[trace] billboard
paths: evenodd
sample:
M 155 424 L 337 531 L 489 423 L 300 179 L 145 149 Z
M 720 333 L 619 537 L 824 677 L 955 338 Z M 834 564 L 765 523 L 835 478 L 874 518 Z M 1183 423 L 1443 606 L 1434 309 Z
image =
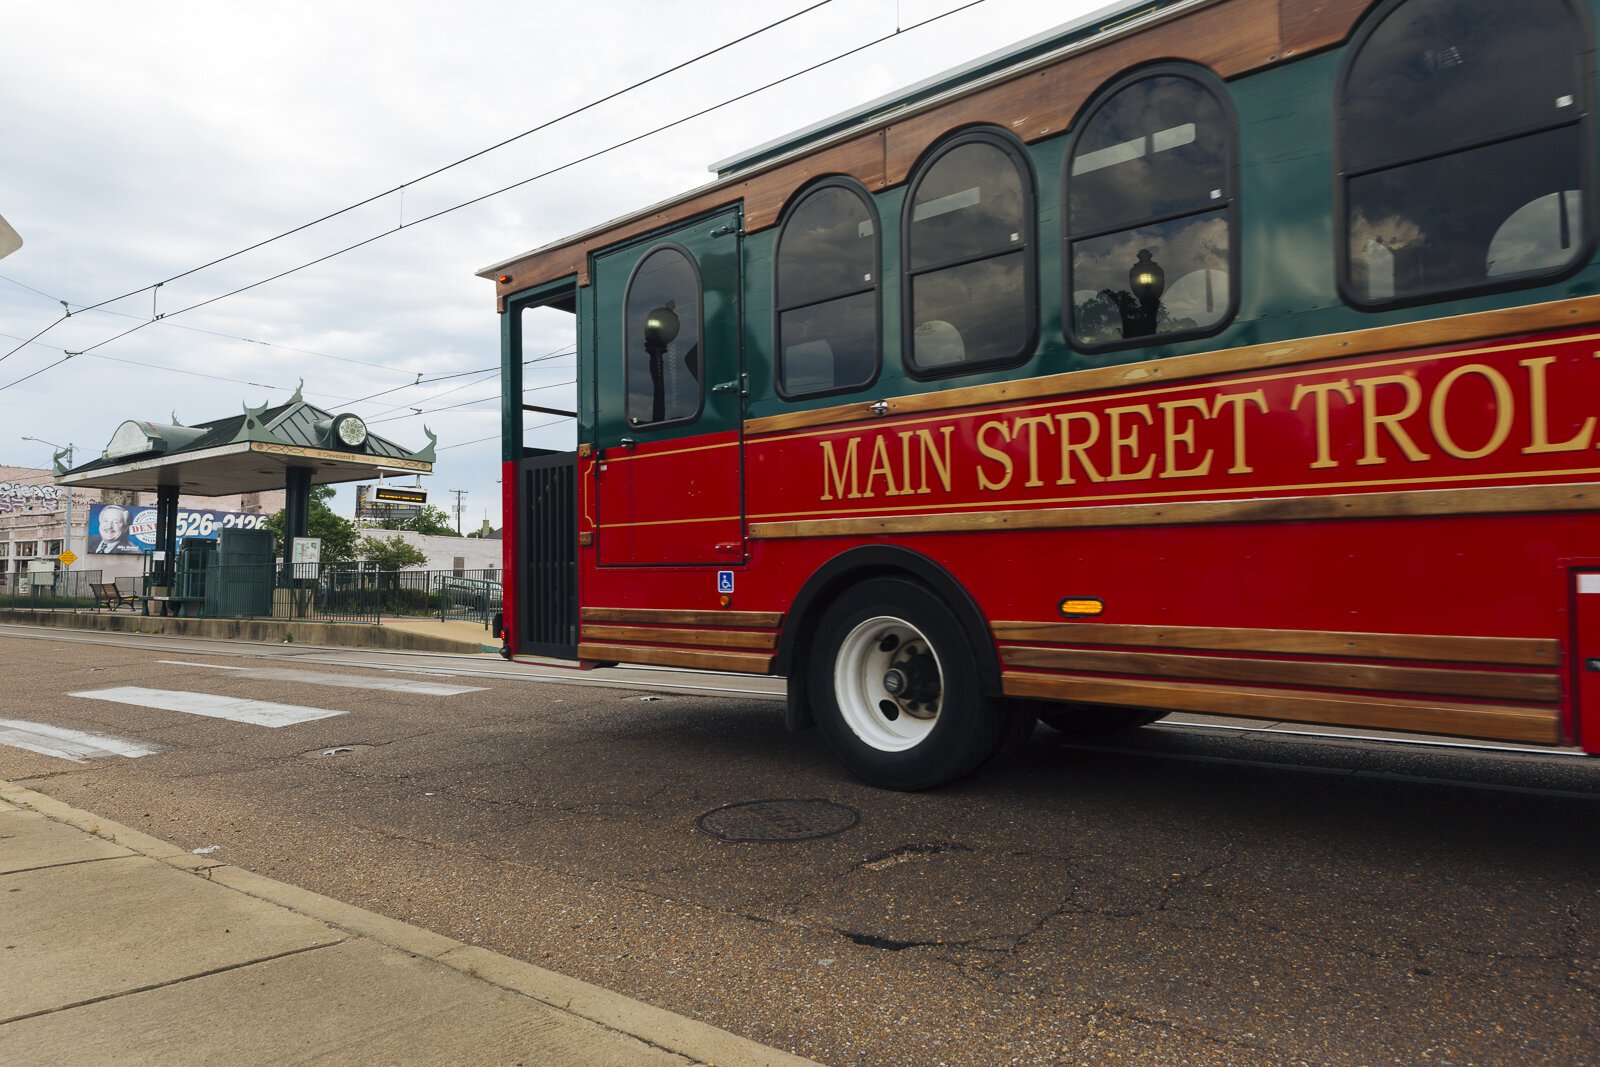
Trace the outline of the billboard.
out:
M 155 547 L 157 536 L 157 509 L 152 506 L 127 506 L 115 504 L 97 504 L 90 507 L 88 554 L 130 554 L 151 552 Z M 215 540 L 223 529 L 263 529 L 267 515 L 236 512 L 179 508 L 177 515 L 177 538 L 180 545 L 187 539 Z
M 398 520 L 418 518 L 427 498 L 426 491 L 413 488 L 401 488 L 383 485 L 357 485 L 356 519 Z

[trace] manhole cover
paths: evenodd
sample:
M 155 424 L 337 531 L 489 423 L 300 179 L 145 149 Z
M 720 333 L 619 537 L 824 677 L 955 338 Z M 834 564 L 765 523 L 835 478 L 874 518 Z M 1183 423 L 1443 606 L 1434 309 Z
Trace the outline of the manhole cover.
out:
M 708 812 L 695 819 L 696 828 L 726 842 L 777 842 L 807 840 L 835 835 L 856 825 L 859 820 L 858 811 L 843 805 L 820 799 L 776 799 L 734 803 Z

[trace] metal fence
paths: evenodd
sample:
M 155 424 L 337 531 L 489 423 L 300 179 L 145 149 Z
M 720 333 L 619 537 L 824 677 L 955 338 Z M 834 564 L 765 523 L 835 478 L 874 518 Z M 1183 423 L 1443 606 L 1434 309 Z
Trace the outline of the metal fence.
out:
M 356 564 L 217 564 L 207 559 L 206 565 L 177 567 L 164 585 L 156 573 L 123 582 L 124 592 L 136 593 L 139 611 L 207 618 L 275 618 L 313 621 L 378 623 L 384 617 L 433 617 L 445 621 L 469 621 L 486 627 L 502 606 L 501 572 L 496 570 L 382 571 Z M 94 586 L 104 584 L 100 571 L 60 571 L 33 575 L 13 575 L 11 584 L 0 583 L 0 608 L 11 607 L 63 610 L 115 610 L 119 607 L 95 595 Z
M 94 586 L 105 583 L 100 570 L 60 570 L 52 572 L 22 572 L 0 576 L 0 608 L 19 608 L 61 610 L 93 610 L 96 605 Z

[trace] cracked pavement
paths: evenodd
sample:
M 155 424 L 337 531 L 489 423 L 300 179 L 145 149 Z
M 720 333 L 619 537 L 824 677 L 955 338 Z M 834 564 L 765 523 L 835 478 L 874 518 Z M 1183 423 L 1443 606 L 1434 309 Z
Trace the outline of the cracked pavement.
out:
M 532 681 L 508 667 L 452 681 L 484 688 L 448 698 L 350 687 L 361 680 L 444 680 L 422 672 L 445 661 L 416 659 L 416 674 L 351 666 L 362 654 L 292 651 L 296 671 L 258 676 L 159 662 L 163 657 L 264 669 L 291 656 L 270 646 L 147 647 L 0 636 L 0 662 L 9 677 L 0 715 L 161 744 L 158 755 L 74 763 L 0 746 L 0 776 L 190 849 L 218 846 L 217 859 L 580 978 L 830 1064 L 1600 1064 L 1600 762 L 1157 727 L 1099 745 L 1069 746 L 1041 726 L 1014 764 L 940 791 L 911 795 L 874 791 L 845 776 L 813 733 L 786 734 L 780 701 Z M 766 798 L 822 798 L 856 809 L 861 821 L 837 836 L 789 843 L 726 843 L 694 829 L 694 818 L 723 805 Z M 65 693 L 124 684 L 190 690 L 343 710 L 348 714 L 274 729 L 68 697 Z

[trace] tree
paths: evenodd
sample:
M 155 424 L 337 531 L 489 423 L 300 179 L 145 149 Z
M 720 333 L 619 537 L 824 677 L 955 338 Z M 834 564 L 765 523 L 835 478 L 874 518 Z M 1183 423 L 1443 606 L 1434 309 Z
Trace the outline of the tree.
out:
M 335 513 L 328 503 L 335 495 L 334 487 L 324 485 L 311 487 L 308 520 L 308 535 L 322 540 L 321 559 L 324 564 L 349 562 L 355 559 L 358 532 L 353 522 Z M 275 539 L 275 549 L 281 556 L 284 552 L 285 530 L 285 513 L 281 510 L 265 520 L 264 526 L 273 532 Z
M 442 509 L 429 505 L 423 505 L 415 517 L 402 519 L 388 518 L 380 520 L 375 524 L 377 528 L 386 530 L 409 531 L 427 535 L 444 536 L 458 536 L 457 532 L 450 526 L 448 516 Z
M 426 563 L 428 558 L 425 553 L 398 536 L 382 539 L 372 536 L 362 536 L 357 545 L 357 552 L 361 560 L 375 563 L 378 571 L 398 571 L 406 567 L 420 566 Z

